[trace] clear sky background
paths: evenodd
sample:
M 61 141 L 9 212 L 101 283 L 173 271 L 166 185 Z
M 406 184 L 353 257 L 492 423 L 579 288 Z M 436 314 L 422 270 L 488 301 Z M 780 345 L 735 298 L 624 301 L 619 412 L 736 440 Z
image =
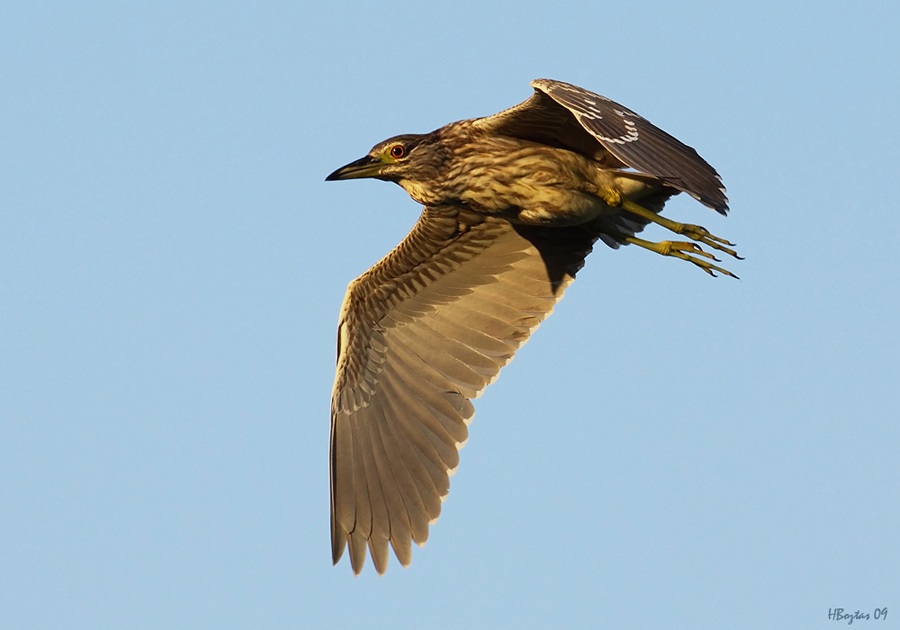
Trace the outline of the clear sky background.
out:
M 896 2 L 583 2 L 308 3 L 296 2 L 3 3 L 0 23 L 0 628 L 430 628 L 559 627 L 829 628 L 828 609 L 889 610 L 888 620 L 856 622 L 869 629 L 900 628 L 900 201 L 900 11 Z M 699 150 L 723 174 L 733 211 L 724 219 L 682 195 L 666 213 L 732 239 L 747 260 L 728 263 L 742 280 L 714 279 L 685 263 L 640 250 L 597 247 L 565 299 L 481 400 L 441 519 L 407 571 L 395 561 L 380 579 L 369 562 L 360 578 L 330 560 L 327 453 L 337 314 L 347 284 L 400 241 L 420 211 L 399 187 L 376 181 L 326 183 L 323 177 L 388 136 L 493 113 L 528 98 L 533 77 L 564 79 L 618 100 Z

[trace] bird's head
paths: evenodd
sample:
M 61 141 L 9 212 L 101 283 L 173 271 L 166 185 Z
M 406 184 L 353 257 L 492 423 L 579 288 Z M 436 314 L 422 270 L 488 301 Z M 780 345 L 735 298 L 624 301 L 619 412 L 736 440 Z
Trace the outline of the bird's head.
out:
M 424 204 L 436 203 L 440 200 L 437 191 L 432 190 L 431 184 L 439 180 L 439 172 L 446 158 L 446 152 L 436 133 L 429 134 L 408 134 L 396 136 L 375 145 L 367 155 L 340 168 L 327 176 L 326 181 L 366 178 L 375 178 L 398 183 L 417 201 Z

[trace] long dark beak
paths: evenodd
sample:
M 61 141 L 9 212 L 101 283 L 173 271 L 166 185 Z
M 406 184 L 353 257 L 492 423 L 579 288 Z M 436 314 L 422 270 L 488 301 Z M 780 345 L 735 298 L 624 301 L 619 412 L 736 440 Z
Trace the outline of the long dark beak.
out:
M 380 160 L 367 155 L 336 170 L 326 177 L 326 181 L 344 180 L 348 179 L 367 178 L 377 177 L 385 164 Z

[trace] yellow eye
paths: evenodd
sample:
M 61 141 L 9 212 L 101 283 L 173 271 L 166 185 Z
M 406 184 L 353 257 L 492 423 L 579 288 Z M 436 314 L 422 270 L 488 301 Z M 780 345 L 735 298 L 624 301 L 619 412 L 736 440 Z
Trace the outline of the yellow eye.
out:
M 396 144 L 389 149 L 389 154 L 392 158 L 397 159 L 403 158 L 407 154 L 404 146 L 400 144 Z

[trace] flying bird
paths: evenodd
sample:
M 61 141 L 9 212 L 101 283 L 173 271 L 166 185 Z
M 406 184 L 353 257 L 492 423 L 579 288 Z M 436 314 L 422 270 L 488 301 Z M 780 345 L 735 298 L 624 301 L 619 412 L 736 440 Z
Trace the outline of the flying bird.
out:
M 424 209 L 411 231 L 394 250 L 349 285 L 339 316 L 336 374 L 331 403 L 330 464 L 332 557 L 336 565 L 347 547 L 354 574 L 363 570 L 367 549 L 379 574 L 386 571 L 390 547 L 403 567 L 411 562 L 411 543 L 424 544 L 445 500 L 474 411 L 471 400 L 479 396 L 559 301 L 598 239 L 613 248 L 630 244 L 692 263 L 707 273 L 733 276 L 706 247 L 739 258 L 731 243 L 700 226 L 675 222 L 659 215 L 668 199 L 682 191 L 724 216 L 729 206 L 719 175 L 697 152 L 629 109 L 605 97 L 567 83 L 539 78 L 531 83 L 535 93 L 523 103 L 491 116 L 454 122 L 427 134 L 398 135 L 375 145 L 367 155 L 331 173 L 326 180 L 374 178 L 398 183 Z M 689 240 L 652 242 L 636 236 L 652 222 Z

